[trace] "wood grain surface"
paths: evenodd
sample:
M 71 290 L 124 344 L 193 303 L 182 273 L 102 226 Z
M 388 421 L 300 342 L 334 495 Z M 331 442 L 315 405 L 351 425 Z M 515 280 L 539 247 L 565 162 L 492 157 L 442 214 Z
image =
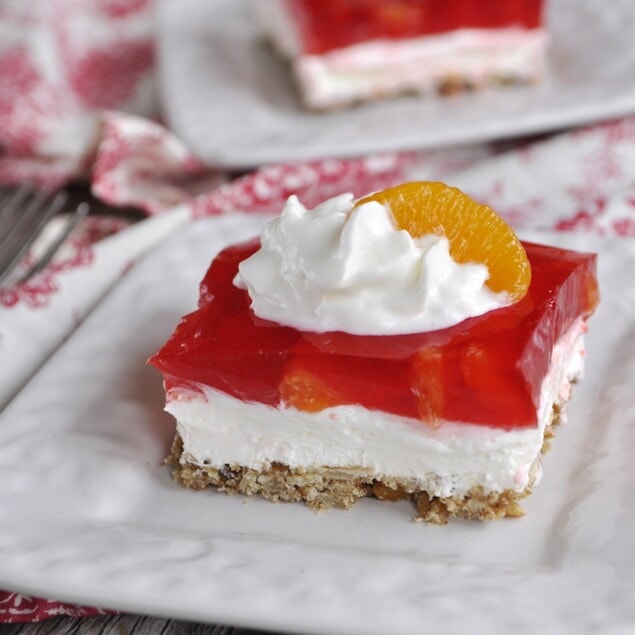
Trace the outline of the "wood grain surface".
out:
M 95 634 L 106 635 L 263 635 L 263 631 L 258 631 L 231 627 L 135 615 L 115 615 L 111 616 L 99 616 L 87 618 L 73 618 L 65 617 L 53 618 L 37 623 L 0 624 L 0 634 L 5 635 L 90 635 Z

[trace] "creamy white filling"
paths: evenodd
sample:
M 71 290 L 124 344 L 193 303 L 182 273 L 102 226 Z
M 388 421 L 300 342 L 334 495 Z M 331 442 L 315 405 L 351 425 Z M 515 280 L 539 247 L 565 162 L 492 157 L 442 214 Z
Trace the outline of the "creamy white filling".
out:
M 271 0 L 266 3 L 256 0 L 253 4 L 257 19 L 282 55 L 290 59 L 306 104 L 315 109 L 330 108 L 366 99 L 409 91 L 433 92 L 443 80 L 461 78 L 477 86 L 487 83 L 493 78 L 511 78 L 523 81 L 535 79 L 544 73 L 547 35 L 544 29 L 525 29 L 512 27 L 501 29 L 460 29 L 442 34 L 401 40 L 374 40 L 331 51 L 321 55 L 304 54 L 301 48 L 300 37 L 284 0 Z
M 373 201 L 354 207 L 353 194 L 344 194 L 328 200 L 308 211 L 294 195 L 290 197 L 280 215 L 265 226 L 261 239 L 261 247 L 254 255 L 240 263 L 235 284 L 248 290 L 253 311 L 259 317 L 310 332 L 343 331 L 354 334 L 387 335 L 420 332 L 444 328 L 511 303 L 508 293 L 493 293 L 486 284 L 489 274 L 487 265 L 479 263 L 458 263 L 450 256 L 448 239 L 432 234 L 415 239 L 406 231 L 398 228 L 388 207 Z
M 177 420 L 177 428 L 184 445 L 182 460 L 201 465 L 221 466 L 225 464 L 235 464 L 258 470 L 265 470 L 274 462 L 294 468 L 344 467 L 367 470 L 372 475 L 414 479 L 431 494 L 442 497 L 460 495 L 479 485 L 487 492 L 521 491 L 538 480 L 531 469 L 540 453 L 545 427 L 551 420 L 553 403 L 561 404 L 568 398 L 570 382 L 581 377 L 584 364 L 584 341 L 585 323 L 580 318 L 559 341 L 553 349 L 550 369 L 542 384 L 537 427 L 509 430 L 486 426 L 444 421 L 438 428 L 432 428 L 418 420 L 366 409 L 360 406 L 338 406 L 315 413 L 302 412 L 292 408 L 279 408 L 241 401 L 209 387 L 200 386 L 201 392 L 173 388 L 169 393 L 166 408 Z
M 528 81 L 539 77 L 544 73 L 545 61 L 546 33 L 541 29 L 530 30 L 510 28 L 495 31 L 475 29 L 464 29 L 440 35 L 397 41 L 377 41 L 358 44 L 321 55 L 301 55 L 293 59 L 293 67 L 306 105 L 317 109 L 328 108 L 362 100 L 410 91 L 423 93 L 434 92 L 443 81 L 454 79 L 464 80 L 475 86 L 482 86 L 495 78 Z

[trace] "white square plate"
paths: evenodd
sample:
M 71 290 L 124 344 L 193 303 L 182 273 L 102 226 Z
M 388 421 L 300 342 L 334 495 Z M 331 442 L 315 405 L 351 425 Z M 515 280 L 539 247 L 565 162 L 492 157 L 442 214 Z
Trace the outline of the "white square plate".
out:
M 437 147 L 539 133 L 635 112 L 635 4 L 630 0 L 548 0 L 548 21 L 552 39 L 546 78 L 536 86 L 496 89 L 449 98 L 407 97 L 380 101 L 356 108 L 329 113 L 309 113 L 301 107 L 287 67 L 268 47 L 246 8 L 246 0 L 163 0 L 159 17 L 160 89 L 165 116 L 171 128 L 207 163 L 240 169 L 266 163 L 363 154 L 371 152 Z
M 635 627 L 635 605 L 632 594 L 635 577 L 635 472 L 632 468 L 635 439 L 635 289 L 632 284 L 635 250 L 632 242 L 559 234 L 532 234 L 529 238 L 599 252 L 602 301 L 588 337 L 588 373 L 569 406 L 569 425 L 562 427 L 546 460 L 544 480 L 526 503 L 526 517 L 489 523 L 456 521 L 442 527 L 413 523 L 411 504 L 363 500 L 350 510 L 316 514 L 300 504 L 274 504 L 260 499 L 184 490 L 171 481 L 168 467 L 162 466 L 175 426 L 164 412 L 160 375 L 144 363 L 169 335 L 181 315 L 195 307 L 198 284 L 212 256 L 223 246 L 256 233 L 264 218 L 237 216 L 195 221 L 149 255 L 128 274 L 0 415 L 0 587 L 40 596 L 130 611 L 272 629 L 348 633 L 426 632 L 532 633 L 617 633 Z

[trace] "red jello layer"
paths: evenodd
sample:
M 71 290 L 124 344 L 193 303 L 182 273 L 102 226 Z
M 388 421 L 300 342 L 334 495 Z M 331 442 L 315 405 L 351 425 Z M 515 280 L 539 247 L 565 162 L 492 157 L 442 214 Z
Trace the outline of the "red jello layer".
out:
M 304 53 L 319 54 L 369 40 L 410 38 L 444 33 L 463 28 L 478 28 L 493 29 L 511 27 L 532 29 L 541 26 L 543 0 L 327 0 L 285 0 L 301 36 Z
M 547 373 L 554 344 L 578 317 L 587 317 L 593 312 L 599 299 L 595 270 L 596 256 L 524 242 L 532 270 L 532 281 L 528 294 L 517 304 L 466 320 L 450 328 L 419 334 L 392 336 L 357 336 L 340 332 L 308 333 L 259 319 L 251 312 L 249 295 L 232 284 L 239 263 L 258 249 L 258 241 L 228 248 L 215 259 L 202 282 L 198 310 L 184 317 L 164 347 L 149 361 L 165 375 L 166 387 L 208 385 L 242 400 L 279 407 L 292 406 L 313 412 L 337 404 L 357 404 L 373 409 L 433 422 L 440 419 L 509 428 L 536 426 L 541 383 Z

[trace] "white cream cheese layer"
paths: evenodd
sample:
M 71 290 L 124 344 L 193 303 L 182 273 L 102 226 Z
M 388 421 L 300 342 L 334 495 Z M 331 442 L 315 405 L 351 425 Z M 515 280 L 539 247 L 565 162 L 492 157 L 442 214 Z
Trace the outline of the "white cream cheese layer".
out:
M 326 109 L 370 99 L 407 92 L 435 93 L 444 82 L 454 80 L 463 81 L 477 87 L 485 85 L 496 79 L 505 80 L 530 81 L 544 74 L 546 38 L 543 30 L 510 29 L 496 31 L 466 29 L 440 35 L 393 42 L 369 42 L 330 52 L 323 55 L 302 55 L 294 61 L 293 66 L 305 103 L 313 109 Z
M 294 195 L 289 198 L 280 216 L 267 224 L 262 233 L 260 250 L 241 263 L 234 284 L 248 290 L 253 311 L 259 317 L 310 332 L 342 331 L 360 335 L 389 335 L 420 332 L 444 328 L 511 303 L 508 293 L 493 293 L 486 284 L 489 274 L 487 266 L 479 263 L 458 263 L 451 258 L 447 239 L 433 234 L 414 239 L 407 231 L 397 228 L 391 211 L 375 200 L 356 206 L 352 194 L 343 194 L 322 203 L 312 210 L 307 210 Z
M 547 36 L 544 29 L 507 28 L 503 29 L 461 29 L 438 35 L 398 40 L 375 40 L 330 51 L 321 55 L 306 54 L 302 51 L 301 40 L 284 0 L 270 0 L 266 3 L 256 0 L 252 3 L 257 19 L 282 55 L 290 59 L 305 102 L 311 108 L 326 109 L 374 98 L 410 91 L 427 93 L 436 91 L 440 83 L 449 79 L 462 79 L 480 87 L 495 78 L 527 81 L 540 77 L 544 73 Z
M 374 475 L 414 479 L 431 494 L 442 497 L 462 494 L 479 485 L 487 492 L 510 490 L 518 492 L 535 483 L 538 477 L 531 469 L 540 453 L 545 427 L 551 420 L 553 403 L 561 404 L 568 398 L 570 382 L 582 376 L 584 361 L 583 333 L 587 330 L 585 324 L 580 318 L 560 340 L 553 350 L 551 367 L 542 385 L 537 427 L 511 430 L 446 421 L 434 429 L 420 421 L 354 406 L 339 406 L 312 413 L 245 402 L 208 387 L 201 387 L 201 393 L 173 388 L 169 393 L 166 409 L 176 418 L 178 431 L 184 443 L 182 459 L 203 466 L 239 465 L 258 470 L 266 469 L 274 462 L 294 468 L 342 467 L 363 469 Z

